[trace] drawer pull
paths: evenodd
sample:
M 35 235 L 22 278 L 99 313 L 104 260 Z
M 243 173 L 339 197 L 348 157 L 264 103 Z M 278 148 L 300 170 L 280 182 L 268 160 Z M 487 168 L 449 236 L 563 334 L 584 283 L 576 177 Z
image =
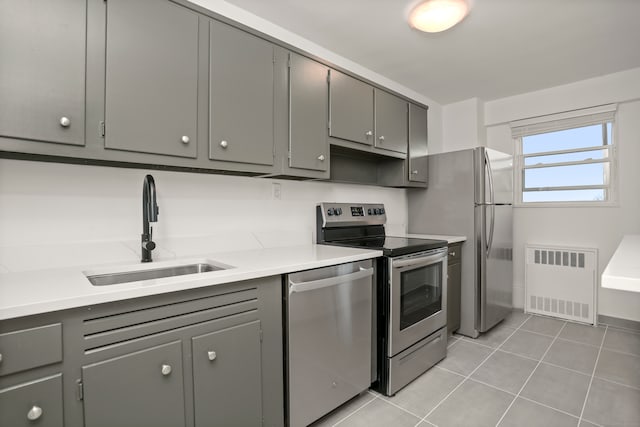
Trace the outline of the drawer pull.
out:
M 208 358 L 210 361 L 214 361 L 217 357 L 217 355 L 215 351 L 208 351 L 207 354 Z
M 172 370 L 171 366 L 167 364 L 163 364 L 161 368 L 161 371 L 163 376 L 167 376 L 171 374 Z
M 28 411 L 27 416 L 28 420 L 33 421 L 37 420 L 42 416 L 43 410 L 38 406 L 35 405 Z

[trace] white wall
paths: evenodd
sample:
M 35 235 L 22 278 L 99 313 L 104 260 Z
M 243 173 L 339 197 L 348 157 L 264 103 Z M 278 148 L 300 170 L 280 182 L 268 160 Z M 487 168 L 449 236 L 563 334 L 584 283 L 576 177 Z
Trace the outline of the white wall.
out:
M 300 236 L 305 243 L 311 243 L 315 229 L 315 204 L 324 201 L 351 202 L 380 202 L 385 204 L 388 217 L 388 230 L 404 234 L 407 221 L 406 191 L 372 186 L 278 180 L 217 175 L 62 164 L 0 159 L 0 266 L 5 265 L 4 270 L 17 270 L 7 265 L 12 258 L 15 265 L 22 265 L 16 257 L 18 253 L 48 255 L 37 247 L 48 244 L 55 251 L 56 246 L 75 244 L 73 254 L 78 252 L 83 243 L 112 241 L 139 242 L 142 227 L 141 200 L 143 176 L 150 172 L 155 178 L 160 209 L 159 222 L 154 227 L 154 240 L 182 237 L 216 235 L 227 241 L 215 242 L 218 246 L 239 247 L 240 243 L 234 240 L 243 238 L 245 232 L 270 231 L 277 245 L 293 235 Z M 100 263 L 100 251 L 95 251 L 95 259 L 85 252 L 81 254 L 84 264 Z M 281 199 L 274 199 L 272 188 L 274 182 L 280 185 Z M 77 265 L 69 260 L 59 259 L 60 264 Z M 51 265 L 50 261 L 42 259 L 41 265 Z M 86 246 L 90 253 L 92 246 Z
M 431 141 L 429 153 L 455 151 L 485 145 L 484 112 L 484 104 L 479 98 L 473 98 L 446 105 L 442 107 L 442 137 L 443 143 L 441 149 L 438 151 L 431 149 Z
M 640 233 L 640 125 L 640 68 L 620 73 L 613 74 L 540 91 L 488 102 L 484 105 L 487 128 L 487 146 L 503 151 L 514 152 L 508 121 L 616 102 L 619 104 L 616 122 L 616 143 L 618 147 L 618 174 L 619 204 L 613 207 L 571 207 L 559 208 L 537 207 L 515 207 L 514 212 L 514 304 L 521 308 L 524 303 L 524 244 L 530 243 L 592 247 L 599 249 L 599 273 L 601 274 L 624 234 Z M 599 288 L 598 314 L 640 321 L 640 294 Z

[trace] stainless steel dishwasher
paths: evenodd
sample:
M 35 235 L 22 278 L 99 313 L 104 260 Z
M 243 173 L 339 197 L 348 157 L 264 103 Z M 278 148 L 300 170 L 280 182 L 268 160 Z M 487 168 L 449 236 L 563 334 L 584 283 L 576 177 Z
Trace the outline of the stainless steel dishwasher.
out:
M 367 260 L 306 271 L 288 275 L 285 282 L 286 290 L 286 322 L 288 413 L 289 427 L 306 426 L 368 388 L 371 383 L 371 342 L 373 269 L 371 260 Z

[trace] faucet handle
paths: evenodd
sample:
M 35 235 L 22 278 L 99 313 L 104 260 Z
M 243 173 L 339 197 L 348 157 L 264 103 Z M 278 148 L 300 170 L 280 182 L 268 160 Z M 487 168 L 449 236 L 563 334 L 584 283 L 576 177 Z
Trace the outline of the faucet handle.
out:
M 155 249 L 156 247 L 156 243 L 152 241 L 148 241 L 142 243 L 143 248 L 149 251 L 151 251 Z

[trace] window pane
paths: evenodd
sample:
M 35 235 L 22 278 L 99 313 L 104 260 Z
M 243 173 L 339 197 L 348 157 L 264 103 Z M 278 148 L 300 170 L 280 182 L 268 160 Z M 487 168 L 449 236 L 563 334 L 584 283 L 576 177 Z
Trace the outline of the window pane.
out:
M 580 161 L 592 159 L 602 159 L 608 157 L 607 148 L 602 150 L 595 150 L 582 152 L 551 155 L 530 157 L 524 159 L 525 163 L 525 166 L 540 164 L 557 163 L 561 162 Z
M 605 190 L 601 189 L 591 189 L 587 190 L 568 190 L 546 191 L 537 191 L 523 192 L 523 202 L 547 202 L 570 201 L 601 201 L 605 200 Z
M 523 154 L 527 154 L 539 152 L 554 151 L 594 146 L 603 145 L 602 124 L 594 125 L 534 135 L 526 136 L 522 138 Z
M 567 186 L 594 185 L 604 185 L 605 181 L 604 179 L 605 169 L 603 163 L 592 164 L 565 166 L 531 169 L 524 170 L 524 188 L 552 187 Z

